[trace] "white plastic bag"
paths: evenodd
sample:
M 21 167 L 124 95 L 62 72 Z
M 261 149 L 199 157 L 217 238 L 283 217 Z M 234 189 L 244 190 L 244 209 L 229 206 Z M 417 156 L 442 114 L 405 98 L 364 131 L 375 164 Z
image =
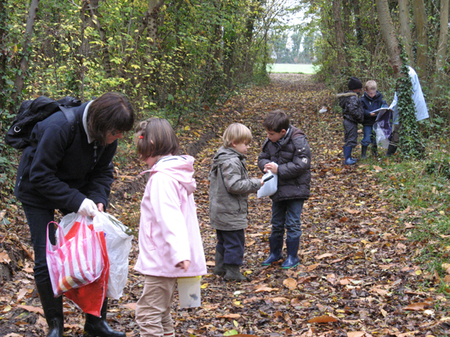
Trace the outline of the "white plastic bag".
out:
M 129 254 L 131 247 L 131 242 L 133 237 L 128 228 L 121 222 L 111 215 L 100 211 L 94 218 L 94 223 L 101 223 L 105 236 L 107 251 L 110 263 L 109 277 L 107 291 L 107 297 L 118 299 L 122 296 L 123 290 L 127 282 L 129 261 Z
M 260 198 L 266 196 L 270 196 L 276 193 L 278 180 L 277 175 L 273 173 L 269 170 L 262 178 L 262 180 L 266 180 L 263 186 L 257 191 L 257 197 Z

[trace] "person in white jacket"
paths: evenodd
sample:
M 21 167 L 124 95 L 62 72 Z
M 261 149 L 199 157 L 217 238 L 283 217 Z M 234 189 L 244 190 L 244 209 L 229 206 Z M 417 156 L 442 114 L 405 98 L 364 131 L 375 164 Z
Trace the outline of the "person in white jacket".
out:
M 179 148 L 178 140 L 168 120 L 156 118 L 151 118 L 140 123 L 135 134 L 135 142 L 138 154 L 149 165 L 150 169 L 142 173 L 150 173 L 141 204 L 141 212 L 139 234 L 139 255 L 135 266 L 135 270 L 145 275 L 144 288 L 136 307 L 136 320 L 140 328 L 140 336 L 146 337 L 153 336 L 174 336 L 174 328 L 170 311 L 177 278 L 198 276 L 207 274 L 205 256 L 196 211 L 193 192 L 196 188 L 193 165 L 194 158 L 188 155 L 180 156 L 176 155 Z
M 426 103 L 417 73 L 412 67 L 408 66 L 409 71 L 408 74 L 412 84 L 412 98 L 415 106 L 416 120 L 419 121 L 429 118 L 429 115 Z M 397 104 L 398 100 L 397 91 L 395 93 L 393 101 L 389 107 L 393 112 L 393 128 L 392 133 L 390 137 L 390 141 L 386 155 L 391 156 L 395 153 L 399 142 L 399 131 L 401 126 L 399 118 L 399 113 Z

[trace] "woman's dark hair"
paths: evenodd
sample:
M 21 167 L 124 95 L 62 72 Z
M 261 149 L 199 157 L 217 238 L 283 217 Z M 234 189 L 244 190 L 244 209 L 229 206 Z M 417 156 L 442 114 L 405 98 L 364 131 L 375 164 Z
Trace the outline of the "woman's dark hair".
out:
M 172 155 L 177 155 L 179 148 L 179 143 L 173 128 L 167 120 L 158 118 L 151 118 L 139 123 L 135 133 L 135 142 L 138 153 L 141 157 L 144 160 L 150 157 L 162 156 L 171 154 Z
M 88 108 L 87 125 L 89 135 L 102 145 L 106 145 L 106 137 L 108 132 L 117 132 L 119 133 L 131 130 L 134 124 L 134 111 L 128 99 L 119 93 L 108 92 L 93 101 Z

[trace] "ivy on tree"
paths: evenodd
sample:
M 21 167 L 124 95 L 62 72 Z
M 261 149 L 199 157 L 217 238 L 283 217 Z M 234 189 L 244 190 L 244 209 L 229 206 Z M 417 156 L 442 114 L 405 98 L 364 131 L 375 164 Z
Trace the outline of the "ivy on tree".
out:
M 414 102 L 412 98 L 413 91 L 412 84 L 409 74 L 409 68 L 407 64 L 407 58 L 402 45 L 400 43 L 402 64 L 401 71 L 402 76 L 398 77 L 397 84 L 398 105 L 399 113 L 399 119 L 401 127 L 399 133 L 399 144 L 403 158 L 421 158 L 424 156 L 425 148 L 422 137 L 419 131 L 418 127 Z

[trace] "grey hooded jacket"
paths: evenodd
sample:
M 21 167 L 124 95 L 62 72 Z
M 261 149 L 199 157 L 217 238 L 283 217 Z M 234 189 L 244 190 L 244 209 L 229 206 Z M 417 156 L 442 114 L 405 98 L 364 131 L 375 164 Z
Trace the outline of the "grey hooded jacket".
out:
M 261 186 L 261 180 L 256 178 L 249 179 L 247 170 L 245 164 L 245 156 L 232 148 L 221 147 L 215 155 L 213 159 L 212 166 L 209 174 L 210 188 L 209 195 L 210 217 L 210 224 L 215 229 L 225 231 L 230 231 L 243 229 L 247 227 L 248 199 L 248 194 L 257 191 Z

